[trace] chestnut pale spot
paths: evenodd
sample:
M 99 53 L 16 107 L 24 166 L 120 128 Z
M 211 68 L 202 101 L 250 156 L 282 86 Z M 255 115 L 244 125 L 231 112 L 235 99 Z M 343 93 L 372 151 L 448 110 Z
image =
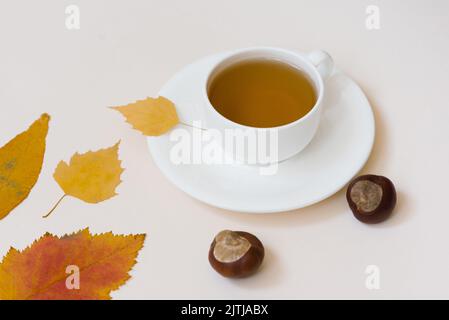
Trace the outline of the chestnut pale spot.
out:
M 358 210 L 365 212 L 371 212 L 375 210 L 380 204 L 382 199 L 383 192 L 382 187 L 375 183 L 371 181 L 367 180 L 360 180 L 354 184 L 350 192 L 350 196 L 352 201 L 356 204 Z
M 245 238 L 239 235 L 235 232 L 228 230 L 224 230 L 219 233 L 215 238 L 215 242 L 216 242 L 213 254 L 219 262 L 228 263 L 234 262 L 238 260 L 244 256 L 248 251 L 251 247 L 251 243 Z

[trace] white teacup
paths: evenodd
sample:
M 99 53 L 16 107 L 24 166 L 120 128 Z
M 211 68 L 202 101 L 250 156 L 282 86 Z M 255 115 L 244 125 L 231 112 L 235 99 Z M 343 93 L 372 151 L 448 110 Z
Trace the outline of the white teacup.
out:
M 238 50 L 230 53 L 215 64 L 207 76 L 203 89 L 203 98 L 205 102 L 204 115 L 207 128 L 214 128 L 224 132 L 227 129 L 237 129 L 257 135 L 262 132 L 275 131 L 276 140 L 276 159 L 271 158 L 270 163 L 282 161 L 289 158 L 303 150 L 310 142 L 316 133 L 320 120 L 321 113 L 323 106 L 323 98 L 325 89 L 324 82 L 330 75 L 333 70 L 333 61 L 329 54 L 323 51 L 318 50 L 306 55 L 296 53 L 285 49 L 268 47 L 256 47 Z M 208 95 L 208 88 L 215 75 L 216 75 L 224 69 L 235 63 L 250 59 L 270 59 L 284 62 L 299 69 L 307 75 L 311 81 L 315 89 L 317 96 L 316 102 L 312 109 L 304 116 L 293 122 L 280 126 L 272 128 L 257 128 L 245 126 L 230 120 L 219 113 L 210 102 Z M 258 150 L 257 146 L 249 146 L 248 150 L 243 153 L 234 150 L 231 156 L 241 161 L 249 163 L 248 158 L 256 159 L 256 163 L 253 162 L 249 164 L 267 164 L 266 161 L 260 163 L 256 154 Z

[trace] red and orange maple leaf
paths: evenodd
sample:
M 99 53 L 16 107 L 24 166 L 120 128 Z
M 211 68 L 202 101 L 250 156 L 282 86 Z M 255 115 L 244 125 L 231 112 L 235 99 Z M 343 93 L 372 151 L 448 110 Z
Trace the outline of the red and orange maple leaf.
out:
M 117 289 L 127 281 L 130 277 L 128 273 L 134 265 L 139 251 L 142 247 L 145 239 L 145 234 L 131 235 L 115 235 L 110 232 L 96 235 L 92 235 L 87 228 L 61 238 L 48 233 L 37 240 L 29 247 L 21 251 L 11 248 L 0 264 L 0 299 L 110 299 L 110 292 Z M 79 284 L 78 288 L 67 286 L 68 270 L 78 270 Z

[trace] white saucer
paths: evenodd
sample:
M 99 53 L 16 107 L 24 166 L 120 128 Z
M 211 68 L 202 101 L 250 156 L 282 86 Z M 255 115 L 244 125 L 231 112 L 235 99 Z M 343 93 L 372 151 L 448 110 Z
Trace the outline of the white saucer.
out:
M 148 138 L 149 149 L 156 164 L 167 178 L 179 188 L 191 196 L 213 206 L 234 211 L 256 213 L 266 213 L 286 211 L 301 208 L 318 202 L 336 193 L 362 168 L 368 158 L 373 146 L 375 130 L 374 118 L 369 102 L 357 84 L 345 74 L 337 69 L 326 84 L 325 104 L 319 129 L 311 143 L 299 154 L 279 164 L 278 172 L 274 175 L 260 175 L 259 168 L 254 166 L 236 165 L 210 165 L 202 164 L 176 165 L 169 160 L 170 147 L 174 144 L 169 139 L 169 134 Z M 219 59 L 222 55 L 214 55 L 200 60 L 186 67 L 176 74 L 161 90 L 158 94 L 172 100 L 175 104 L 181 120 L 187 123 L 202 119 L 201 112 L 198 108 L 202 102 L 200 94 L 202 82 L 211 65 Z

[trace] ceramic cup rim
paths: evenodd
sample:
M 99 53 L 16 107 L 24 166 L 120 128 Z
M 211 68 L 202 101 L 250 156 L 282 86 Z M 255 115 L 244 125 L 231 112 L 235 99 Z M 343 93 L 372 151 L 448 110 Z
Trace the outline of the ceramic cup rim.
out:
M 250 47 L 233 51 L 217 62 L 213 66 L 206 76 L 206 80 L 203 89 L 203 94 L 207 102 L 208 108 L 217 116 L 228 124 L 237 127 L 248 129 L 264 130 L 275 129 L 286 129 L 300 124 L 306 121 L 316 113 L 322 103 L 324 92 L 324 83 L 322 78 L 316 67 L 306 56 L 293 51 L 276 47 Z M 254 127 L 238 123 L 224 116 L 216 110 L 209 98 L 209 88 L 214 76 L 226 68 L 239 62 L 246 60 L 252 60 L 256 58 L 242 58 L 242 56 L 253 53 L 263 58 L 275 60 L 288 64 L 305 73 L 313 84 L 317 93 L 317 97 L 314 105 L 308 113 L 296 120 L 283 125 L 271 127 Z M 281 58 L 272 58 L 275 53 L 289 56 L 289 59 Z M 299 60 L 301 65 L 307 65 L 310 71 L 304 69 L 297 63 Z

